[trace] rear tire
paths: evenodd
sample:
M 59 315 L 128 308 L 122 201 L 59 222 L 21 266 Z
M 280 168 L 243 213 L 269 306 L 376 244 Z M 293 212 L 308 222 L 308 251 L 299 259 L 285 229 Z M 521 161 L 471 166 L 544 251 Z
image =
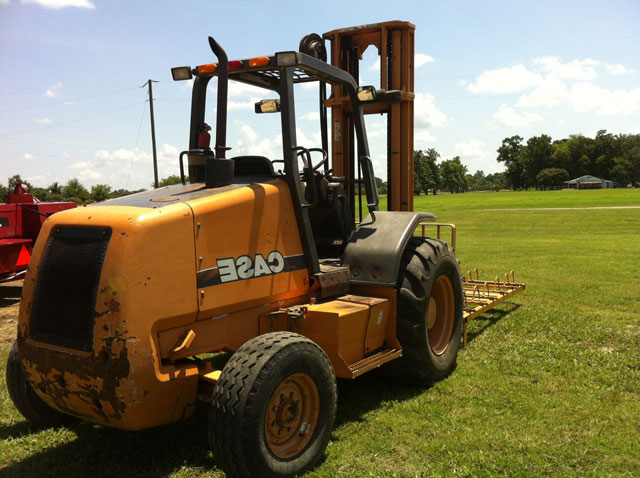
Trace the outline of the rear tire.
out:
M 335 419 L 337 399 L 336 382 L 331 363 L 320 347 L 301 335 L 287 332 L 275 332 L 251 339 L 236 351 L 224 368 L 214 391 L 209 420 L 209 440 L 215 459 L 228 476 L 284 477 L 299 474 L 315 466 L 322 458 L 330 437 Z
M 18 410 L 27 420 L 35 425 L 45 427 L 52 427 L 71 424 L 77 419 L 56 410 L 45 403 L 35 392 L 27 380 L 19 360 L 18 353 L 17 343 L 14 342 L 7 361 L 6 368 L 6 373 L 7 387 L 11 401 Z
M 444 379 L 455 367 L 463 323 L 463 296 L 460 272 L 453 250 L 443 241 L 427 238 L 412 238 L 405 249 L 401 263 L 397 286 L 398 296 L 397 336 L 403 348 L 403 357 L 389 363 L 387 369 L 388 374 L 405 383 L 425 385 Z

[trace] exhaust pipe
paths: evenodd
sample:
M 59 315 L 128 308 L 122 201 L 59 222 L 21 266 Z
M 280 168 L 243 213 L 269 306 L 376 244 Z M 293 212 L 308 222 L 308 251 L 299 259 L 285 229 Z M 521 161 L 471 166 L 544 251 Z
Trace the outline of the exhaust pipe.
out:
M 217 187 L 229 185 L 233 182 L 234 172 L 234 161 L 225 158 L 226 150 L 230 149 L 226 145 L 227 110 L 228 88 L 228 58 L 224 49 L 209 35 L 208 39 L 210 47 L 212 51 L 218 60 L 217 72 L 218 80 L 217 103 L 216 131 L 215 144 L 215 157 L 207 157 L 205 165 L 206 167 L 205 178 L 206 187 Z

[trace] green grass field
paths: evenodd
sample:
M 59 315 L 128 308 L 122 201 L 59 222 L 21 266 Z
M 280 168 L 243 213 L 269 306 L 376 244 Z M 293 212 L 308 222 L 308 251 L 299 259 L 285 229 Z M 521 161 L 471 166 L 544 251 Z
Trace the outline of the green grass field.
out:
M 640 206 L 640 190 L 475 193 L 416 198 L 415 209 L 435 212 L 439 222 L 455 222 L 458 231 L 457 254 L 464 270 L 475 267 L 489 279 L 514 268 L 517 280 L 526 282 L 527 290 L 470 325 L 470 344 L 459 353 L 457 369 L 445 380 L 427 389 L 395 385 L 372 375 L 339 384 L 338 420 L 324 462 L 307 476 L 409 477 L 446 476 L 572 477 L 640 476 L 640 209 L 522 210 L 518 208 L 576 208 L 610 206 Z M 77 477 L 124 476 L 221 477 L 206 441 L 206 406 L 186 422 L 132 434 L 83 423 L 71 429 L 32 429 L 11 405 L 5 387 L 4 371 L 0 372 L 0 476 L 35 476 Z M 9 349 L 3 345 L 0 355 L 4 363 Z

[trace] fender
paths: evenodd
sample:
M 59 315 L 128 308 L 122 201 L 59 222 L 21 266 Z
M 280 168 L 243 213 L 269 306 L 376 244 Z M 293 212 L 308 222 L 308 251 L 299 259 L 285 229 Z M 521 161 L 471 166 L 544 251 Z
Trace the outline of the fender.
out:
M 435 215 L 423 212 L 373 211 L 365 218 L 358 229 L 353 232 L 347 244 L 343 257 L 343 265 L 350 267 L 350 283 L 355 284 L 384 286 L 395 287 L 397 280 L 402 254 L 409 240 L 412 236 L 418 224 L 423 221 L 436 221 Z

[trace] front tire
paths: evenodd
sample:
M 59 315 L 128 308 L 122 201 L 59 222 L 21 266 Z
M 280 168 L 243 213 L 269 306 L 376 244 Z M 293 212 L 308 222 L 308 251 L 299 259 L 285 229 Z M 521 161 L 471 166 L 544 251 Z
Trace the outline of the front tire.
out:
M 402 382 L 423 385 L 431 384 L 446 377 L 455 367 L 463 323 L 463 296 L 460 272 L 453 250 L 443 241 L 427 238 L 415 238 L 410 240 L 403 254 L 397 285 L 398 295 L 397 337 L 403 347 L 403 357 L 390 363 L 387 371 Z
M 47 405 L 35 392 L 27 380 L 19 360 L 18 353 L 17 343 L 14 342 L 7 360 L 6 369 L 6 375 L 7 387 L 11 401 L 21 414 L 30 422 L 37 426 L 48 427 L 52 427 L 71 424 L 76 420 L 75 418 L 60 412 Z
M 209 420 L 209 439 L 215 458 L 222 469 L 230 476 L 282 477 L 301 473 L 313 467 L 322 458 L 330 437 L 335 419 L 337 400 L 336 380 L 330 361 L 320 347 L 301 335 L 287 332 L 275 332 L 251 339 L 236 351 L 224 368 L 214 391 Z

